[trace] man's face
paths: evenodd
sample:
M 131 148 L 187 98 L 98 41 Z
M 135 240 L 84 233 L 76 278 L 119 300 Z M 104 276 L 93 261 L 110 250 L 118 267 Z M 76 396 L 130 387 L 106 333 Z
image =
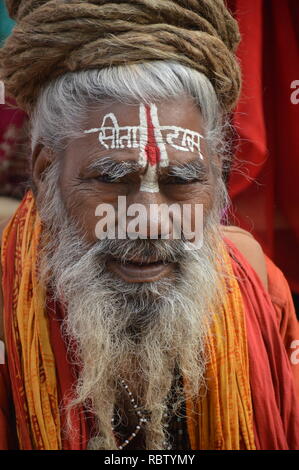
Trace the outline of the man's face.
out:
M 195 204 L 202 204 L 204 217 L 208 215 L 213 205 L 214 189 L 214 182 L 210 159 L 207 155 L 202 119 L 198 109 L 189 99 L 180 99 L 149 106 L 137 105 L 128 105 L 117 103 L 106 106 L 100 106 L 89 113 L 83 137 L 69 143 L 63 158 L 60 185 L 61 194 L 68 216 L 76 221 L 86 241 L 92 245 L 97 241 L 96 226 L 99 219 L 96 215 L 96 208 L 101 204 L 109 204 L 113 206 L 117 215 L 116 225 L 120 224 L 118 209 L 119 196 L 125 196 L 127 206 L 138 203 L 143 205 L 146 211 L 147 222 L 143 228 L 142 238 L 161 238 L 165 233 L 160 219 L 158 224 L 153 223 L 156 233 L 152 231 L 151 222 L 160 215 L 149 209 L 155 204 L 177 204 L 183 209 L 183 205 L 191 205 L 190 226 L 194 231 L 195 225 Z M 107 261 L 107 269 L 126 282 L 149 282 L 172 276 L 176 268 L 175 262 L 164 262 L 148 254 L 147 259 L 135 257 L 124 262 L 112 256 Z M 169 233 L 173 229 L 170 222 Z

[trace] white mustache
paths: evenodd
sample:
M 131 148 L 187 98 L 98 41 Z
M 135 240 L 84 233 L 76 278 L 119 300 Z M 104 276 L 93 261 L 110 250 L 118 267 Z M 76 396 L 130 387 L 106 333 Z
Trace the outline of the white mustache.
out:
M 182 261 L 186 256 L 185 243 L 181 240 L 173 240 L 169 241 L 161 240 L 145 240 L 141 239 L 135 240 L 127 239 L 129 240 L 106 239 L 97 243 L 91 250 L 94 250 L 94 255 L 104 258 L 115 258 L 124 262 L 133 260 L 137 257 L 142 262 L 146 262 L 147 258 L 152 258 L 164 262 L 177 263 Z

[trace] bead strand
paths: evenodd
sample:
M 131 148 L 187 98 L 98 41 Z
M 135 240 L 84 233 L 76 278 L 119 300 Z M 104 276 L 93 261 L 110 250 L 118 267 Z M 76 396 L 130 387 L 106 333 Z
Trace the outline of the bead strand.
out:
M 136 411 L 136 415 L 137 414 L 139 418 L 139 422 L 134 431 L 129 437 L 129 438 L 124 441 L 117 449 L 121 450 L 129 444 L 131 440 L 135 438 L 136 436 L 140 431 L 143 424 L 147 422 L 147 420 L 142 414 L 140 410 L 136 410 L 137 406 L 137 405 L 134 398 L 132 393 L 129 389 L 128 385 L 126 384 L 124 380 L 121 380 L 121 383 L 124 388 L 128 394 L 133 407 Z M 114 431 L 115 430 L 114 421 L 114 416 L 111 421 L 112 425 L 112 430 Z
M 164 447 L 168 446 L 167 445 L 167 443 L 165 440 L 163 443 Z M 166 413 L 164 413 L 164 418 L 168 418 L 168 414 Z M 169 445 L 166 450 L 170 450 L 173 448 Z M 167 424 L 165 424 L 165 427 L 169 427 L 169 425 Z

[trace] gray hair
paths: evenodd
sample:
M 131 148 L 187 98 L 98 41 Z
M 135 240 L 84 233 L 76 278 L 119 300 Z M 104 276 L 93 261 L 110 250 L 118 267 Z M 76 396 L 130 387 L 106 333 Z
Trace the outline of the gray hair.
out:
M 230 158 L 229 153 L 230 146 L 224 135 L 230 123 L 222 113 L 212 84 L 205 75 L 195 70 L 173 61 L 161 61 L 157 60 L 143 63 L 115 66 L 98 70 L 90 70 L 68 73 L 50 82 L 41 93 L 31 119 L 31 132 L 32 150 L 36 144 L 40 143 L 57 151 L 62 151 L 69 139 L 82 136 L 84 120 L 87 118 L 87 114 L 94 106 L 114 102 L 120 102 L 128 105 L 140 102 L 147 103 L 185 96 L 191 97 L 199 108 L 203 117 L 205 135 L 208 151 L 220 155 L 222 159 Z

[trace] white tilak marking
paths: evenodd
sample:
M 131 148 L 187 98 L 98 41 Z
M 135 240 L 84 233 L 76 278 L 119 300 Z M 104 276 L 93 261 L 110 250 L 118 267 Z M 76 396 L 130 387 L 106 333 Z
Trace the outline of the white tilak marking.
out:
M 139 164 L 144 168 L 147 164 L 147 156 L 145 150 L 145 146 L 146 148 L 148 138 L 147 125 L 146 109 L 144 105 L 140 104 L 139 112 L 140 126 L 139 130 L 140 128 L 139 135 L 140 141 Z
M 146 171 L 144 175 L 141 175 L 141 182 L 140 191 L 154 193 L 159 191 L 158 179 L 157 174 L 157 166 L 148 164 L 147 170 Z
M 166 138 L 166 142 L 174 148 L 180 151 L 188 152 L 192 152 L 196 149 L 201 159 L 203 159 L 203 154 L 202 156 L 200 147 L 201 139 L 205 138 L 200 134 L 198 132 L 183 128 L 175 126 L 160 126 L 160 132 L 163 130 L 167 131 Z M 180 134 L 183 134 L 181 138 L 181 145 L 173 141 L 180 139 L 179 138 Z
M 111 113 L 105 115 L 100 128 L 92 128 L 83 132 L 87 134 L 99 132 L 98 140 L 103 147 L 107 149 L 140 148 L 140 156 L 139 161 L 142 166 L 146 166 L 147 161 L 145 152 L 145 148 L 147 141 L 147 129 L 146 110 L 144 105 L 140 105 L 140 126 L 126 126 L 120 127 L 115 115 Z M 161 159 L 160 166 L 168 166 L 168 158 L 164 141 L 165 139 L 167 144 L 180 151 L 189 152 L 197 152 L 200 158 L 204 158 L 201 152 L 200 146 L 201 140 L 205 138 L 198 132 L 176 126 L 160 126 L 158 119 L 156 105 L 151 105 L 151 114 L 154 125 L 154 131 L 157 143 L 160 149 Z M 108 126 L 105 125 L 110 118 L 112 125 Z M 165 131 L 165 136 L 164 138 L 161 131 Z M 139 142 L 137 137 L 139 133 Z
M 99 132 L 98 140 L 103 147 L 107 149 L 139 148 L 139 143 L 137 140 L 137 134 L 140 130 L 140 126 L 126 126 L 120 127 L 116 117 L 113 113 L 109 113 L 104 116 L 102 123 L 100 128 L 95 128 L 83 131 L 87 134 L 92 133 Z M 107 126 L 105 123 L 110 120 L 113 125 Z
M 158 117 L 157 109 L 156 105 L 152 104 L 151 103 L 150 108 L 151 116 L 155 134 L 156 144 L 159 148 L 160 152 L 160 163 L 159 161 L 160 166 L 165 167 L 169 165 L 169 161 L 168 156 L 165 145 L 163 141 L 163 137 L 161 132 L 161 128 Z
M 146 152 L 145 154 L 144 148 L 147 143 L 148 138 L 148 134 L 146 130 L 146 138 L 144 147 L 139 146 L 141 147 L 140 155 L 140 159 L 143 159 L 145 156 L 145 161 L 147 164 L 147 169 L 144 175 L 141 175 L 141 180 L 140 191 L 144 192 L 148 192 L 152 193 L 159 192 L 158 178 L 157 169 L 157 165 L 152 165 L 148 162 Z M 151 104 L 150 107 L 150 112 L 155 134 L 156 142 L 157 140 L 157 136 L 155 131 L 155 127 L 160 125 L 159 124 L 157 113 L 157 109 L 155 105 Z M 145 129 L 147 129 L 147 125 L 146 108 L 142 103 L 140 106 L 140 116 L 141 132 L 143 128 L 143 123 L 141 117 L 145 119 Z M 155 118 L 153 115 L 153 108 L 155 108 L 156 113 Z M 144 160 L 139 160 L 140 164 L 142 164 Z

